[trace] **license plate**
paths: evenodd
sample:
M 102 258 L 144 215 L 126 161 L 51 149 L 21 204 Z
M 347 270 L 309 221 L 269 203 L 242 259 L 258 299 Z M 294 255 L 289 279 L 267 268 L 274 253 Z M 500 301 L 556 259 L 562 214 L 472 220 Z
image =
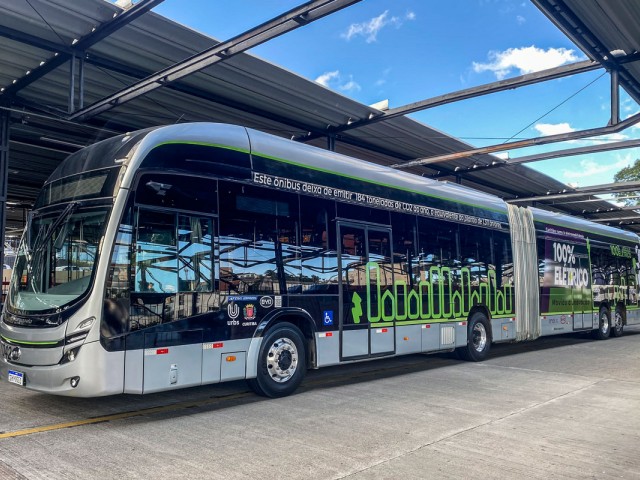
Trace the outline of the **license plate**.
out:
M 17 385 L 23 386 L 25 384 L 24 381 L 24 373 L 22 372 L 17 371 L 9 370 L 7 380 L 8 378 L 8 382 L 13 383 Z

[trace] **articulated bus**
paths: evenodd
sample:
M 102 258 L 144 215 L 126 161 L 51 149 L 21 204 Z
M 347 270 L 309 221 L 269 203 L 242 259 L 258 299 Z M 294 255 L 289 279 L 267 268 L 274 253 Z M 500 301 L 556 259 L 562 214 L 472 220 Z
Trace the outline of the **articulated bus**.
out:
M 83 397 L 125 393 L 141 394 L 245 378 L 257 393 L 271 397 L 287 396 L 299 386 L 307 369 L 406 354 L 457 351 L 465 360 L 486 360 L 492 343 L 524 341 L 567 332 L 589 332 L 598 339 L 622 335 L 624 326 L 640 323 L 638 288 L 639 237 L 631 233 L 548 211 L 508 205 L 497 197 L 457 185 L 430 180 L 238 126 L 201 123 L 154 128 L 106 140 L 73 154 L 57 168 L 43 187 L 22 237 L 0 325 L 0 381 L 47 393 Z

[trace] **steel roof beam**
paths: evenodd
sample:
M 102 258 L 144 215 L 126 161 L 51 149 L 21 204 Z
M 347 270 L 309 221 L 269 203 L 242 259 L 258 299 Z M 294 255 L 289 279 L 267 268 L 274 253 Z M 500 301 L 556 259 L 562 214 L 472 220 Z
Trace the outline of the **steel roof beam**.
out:
M 92 46 L 153 8 L 165 0 L 140 0 L 134 6 L 104 23 L 70 46 L 56 46 L 52 43 L 43 41 L 27 35 L 17 35 L 9 29 L 3 28 L 0 34 L 19 41 L 55 52 L 55 56 L 5 88 L 1 95 L 9 97 L 28 86 L 65 63 L 73 59 L 76 52 L 83 52 Z
M 619 201 L 623 200 L 640 198 L 640 195 L 634 195 L 631 196 L 618 197 L 614 199 L 592 198 L 581 200 L 575 200 L 557 203 L 555 202 L 549 205 L 560 205 L 580 203 L 604 202 Z
M 44 50 L 54 52 L 71 53 L 73 49 L 41 38 L 24 32 L 13 29 L 4 25 L 0 25 L 0 36 Z
M 478 171 L 539 161 L 562 157 L 561 158 L 589 153 L 595 153 L 637 147 L 640 146 L 640 139 L 633 139 L 605 144 L 565 149 L 525 156 L 504 160 L 498 159 L 490 164 L 484 165 L 474 165 L 467 167 L 456 167 L 454 172 L 461 174 Z M 434 179 L 450 175 L 449 174 L 439 173 L 428 177 Z
M 602 68 L 600 64 L 588 60 L 544 70 L 478 86 L 449 93 L 392 109 L 373 117 L 363 119 L 344 125 L 328 128 L 327 131 L 333 134 L 338 133 L 413 113 L 446 104 L 507 90 L 586 72 Z M 307 141 L 318 137 L 312 136 L 302 136 L 294 139 L 300 141 Z
M 621 207 L 613 206 L 610 208 L 606 208 L 598 209 L 590 211 L 584 210 L 580 213 L 583 215 L 600 215 L 605 213 L 640 210 L 640 205 L 636 205 L 634 206 L 623 206 Z
M 196 87 L 179 82 L 176 82 L 165 86 L 165 88 L 191 96 L 212 102 L 245 112 L 287 125 L 302 131 L 318 131 L 308 125 L 293 121 L 290 117 L 277 114 L 261 108 L 227 98 Z M 86 63 L 101 68 L 108 70 L 137 79 L 143 79 L 149 77 L 153 72 L 146 71 L 141 69 L 120 64 L 112 60 L 100 57 L 90 53 L 85 59 Z
M 141 96 L 167 84 L 178 80 L 270 40 L 353 4 L 362 0 L 315 0 L 308 2 L 224 42 L 220 43 L 170 67 L 166 68 L 143 80 L 101 100 L 88 107 L 78 111 L 67 118 L 75 120 L 86 120 Z
M 593 219 L 589 219 L 590 221 L 595 222 L 601 223 L 602 222 L 616 222 L 621 221 L 636 220 L 640 220 L 640 215 L 635 215 L 637 216 L 619 217 L 609 218 Z
M 560 142 L 610 134 L 619 132 L 639 122 L 640 122 L 640 113 L 637 113 L 615 125 L 595 128 L 566 133 L 533 138 L 504 143 L 447 154 L 417 159 L 406 163 L 392 165 L 393 168 L 407 168 L 420 165 L 427 165 L 460 159 L 470 157 L 474 155 L 494 153 L 514 149 Z
M 627 181 L 625 182 L 618 182 L 586 187 L 575 188 L 575 189 L 568 188 L 562 192 L 552 193 L 545 195 L 511 199 L 505 200 L 509 203 L 516 203 L 536 201 L 540 201 L 596 194 L 602 194 L 628 192 L 640 190 L 640 181 Z
M 392 109 L 374 117 L 357 121 L 344 125 L 327 129 L 332 133 L 338 133 L 371 124 L 450 103 L 521 87 L 600 69 L 603 66 L 593 61 L 587 60 L 519 76 L 446 94 Z M 640 61 L 640 53 L 636 53 L 617 58 L 620 64 Z M 302 141 L 309 140 L 315 137 L 309 136 L 296 139 Z

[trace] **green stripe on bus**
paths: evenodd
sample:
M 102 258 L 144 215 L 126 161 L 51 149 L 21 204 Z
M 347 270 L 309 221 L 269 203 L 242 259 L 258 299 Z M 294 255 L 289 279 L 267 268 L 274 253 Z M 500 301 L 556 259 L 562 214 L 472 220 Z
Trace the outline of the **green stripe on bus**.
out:
M 250 154 L 250 150 L 238 147 L 228 146 L 230 145 L 207 143 L 208 142 L 186 141 L 168 141 L 159 144 L 153 147 L 154 149 L 165 145 L 174 145 L 181 144 L 201 146 L 219 148 L 235 151 L 243 153 Z
M 46 341 L 26 341 L 11 339 L 7 337 L 3 336 L 0 336 L 1 338 L 10 343 L 12 343 L 24 345 L 55 345 L 59 343 L 59 341 L 52 341 L 54 342 Z
M 479 208 L 484 210 L 507 215 L 506 205 L 504 210 L 494 208 L 453 199 L 393 185 L 366 179 L 318 167 L 303 164 L 290 160 L 244 149 L 227 145 L 193 141 L 169 141 L 158 144 L 154 148 L 165 145 L 184 144 L 226 149 L 258 156 L 267 159 L 296 166 L 307 169 L 351 179 L 392 189 L 404 191 L 442 200 L 457 204 Z

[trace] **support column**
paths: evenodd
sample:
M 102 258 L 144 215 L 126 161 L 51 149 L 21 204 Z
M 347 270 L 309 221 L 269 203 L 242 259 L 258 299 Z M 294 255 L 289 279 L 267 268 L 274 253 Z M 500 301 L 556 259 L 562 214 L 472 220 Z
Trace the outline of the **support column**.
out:
M 331 151 L 335 151 L 335 140 L 336 140 L 334 135 L 331 135 L 327 136 L 327 149 Z
M 6 207 L 7 195 L 8 175 L 9 153 L 9 125 L 10 113 L 5 110 L 0 110 L 0 272 L 4 263 L 5 228 L 6 222 Z
M 78 108 L 83 110 L 84 106 L 84 72 L 86 52 L 82 52 L 79 63 L 79 80 L 78 78 L 79 85 L 79 89 Z
M 611 117 L 608 125 L 616 125 L 620 122 L 619 109 L 619 75 L 617 70 L 611 70 Z
M 68 106 L 68 113 L 71 114 L 75 112 L 75 98 L 76 94 L 75 92 L 76 64 L 76 56 L 74 52 L 70 57 L 69 64 L 69 83 Z

